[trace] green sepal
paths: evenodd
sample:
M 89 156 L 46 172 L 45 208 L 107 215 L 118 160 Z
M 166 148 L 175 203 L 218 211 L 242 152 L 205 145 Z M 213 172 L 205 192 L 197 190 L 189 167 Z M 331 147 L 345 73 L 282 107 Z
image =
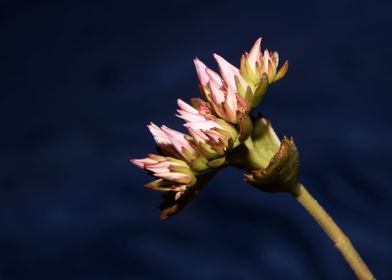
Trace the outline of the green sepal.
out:
M 238 77 L 236 76 L 234 76 L 236 87 L 238 92 L 241 97 L 245 98 L 246 91 L 241 84 L 241 83 Z
M 220 157 L 222 158 L 217 158 L 208 162 L 207 165 L 208 166 L 211 168 L 217 168 L 223 165 L 226 161 L 226 157 Z
M 256 77 L 256 73 L 254 73 L 249 63 L 248 62 L 247 60 L 245 64 L 246 67 L 246 71 L 249 82 L 250 81 L 255 84 Z
M 220 156 L 220 154 L 214 149 L 209 145 L 205 143 L 201 142 L 199 142 L 198 145 L 198 147 L 201 153 L 208 159 L 217 158 L 215 157 Z
M 190 165 L 191 169 L 197 172 L 200 172 L 204 170 L 208 169 L 207 162 L 208 162 L 206 158 L 202 157 L 199 157 L 190 161 Z
M 247 83 L 252 85 L 253 86 L 257 84 L 259 82 L 260 78 L 260 67 L 256 61 L 256 64 L 255 71 L 253 71 L 251 66 L 249 62 L 247 61 L 246 56 L 243 55 L 240 62 L 240 73 L 241 75 Z
M 253 93 L 250 87 L 248 86 L 246 91 L 245 94 L 244 100 L 246 105 L 247 110 L 249 111 L 251 110 L 253 106 L 252 107 L 253 103 Z
M 282 67 L 279 69 L 275 76 L 273 80 L 273 82 L 276 82 L 281 79 L 285 76 L 288 70 L 289 64 L 287 60 L 286 60 Z
M 203 160 L 206 161 L 207 161 L 199 152 L 193 153 L 189 151 L 183 147 L 181 153 L 188 163 L 192 163 L 194 161 L 202 162 Z M 193 138 L 188 135 L 185 135 L 185 139 L 187 139 L 194 149 L 197 149 L 197 146 Z M 196 171 L 199 171 L 195 169 L 193 169 Z
M 298 184 L 298 175 L 300 162 L 299 161 L 299 153 L 292 137 L 289 139 L 284 137 L 279 149 L 272 158 L 266 168 L 253 171 L 244 175 L 247 182 L 260 190 L 267 192 L 292 192 Z
M 260 80 L 260 81 L 255 90 L 253 96 L 252 108 L 256 107 L 262 100 L 268 88 L 269 82 L 268 75 L 265 73 L 264 72 Z
M 144 187 L 157 191 L 164 192 L 172 190 L 171 186 L 173 185 L 173 182 L 168 180 L 162 179 L 158 179 L 144 185 Z
M 227 118 L 227 120 L 230 120 L 230 122 L 235 123 L 236 121 L 236 112 L 233 112 L 230 107 L 226 102 L 222 102 L 221 104 L 225 111 Z
M 215 121 L 221 126 L 222 126 L 224 132 L 228 133 L 232 139 L 236 139 L 238 135 L 238 133 L 235 127 L 231 124 L 222 119 L 216 119 Z
M 185 174 L 190 176 L 194 176 L 194 172 L 187 166 L 170 165 L 169 168 L 169 170 L 176 173 L 180 173 Z
M 246 60 L 246 56 L 244 54 L 241 56 L 240 63 L 240 73 L 242 77 L 246 80 L 248 80 L 249 76 L 248 78 L 246 66 L 247 61 Z

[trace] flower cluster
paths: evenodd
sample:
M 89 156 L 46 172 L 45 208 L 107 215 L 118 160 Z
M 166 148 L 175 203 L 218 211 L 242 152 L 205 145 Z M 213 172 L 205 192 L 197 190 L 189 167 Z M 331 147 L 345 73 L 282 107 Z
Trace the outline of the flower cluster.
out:
M 269 85 L 281 79 L 285 74 L 288 68 L 287 60 L 278 71 L 279 56 L 277 52 L 261 51 L 261 38 L 259 38 L 250 51 L 242 56 L 239 69 L 217 54 L 213 54 L 219 69 L 218 73 L 209 68 L 197 58 L 194 61 L 200 83 L 200 88 L 204 99 L 200 98 L 191 99 L 190 104 L 178 99 L 178 117 L 184 120 L 184 126 L 189 134 L 185 134 L 164 126 L 160 127 L 152 123 L 148 127 L 158 146 L 160 155 L 150 154 L 147 158 L 130 160 L 132 163 L 145 170 L 157 179 L 145 185 L 145 186 L 154 190 L 165 192 L 174 192 L 176 200 L 196 184 L 198 175 L 207 170 L 223 167 L 227 162 L 226 158 L 229 152 L 238 146 L 249 137 L 252 125 L 250 118 L 250 111 L 260 103 Z

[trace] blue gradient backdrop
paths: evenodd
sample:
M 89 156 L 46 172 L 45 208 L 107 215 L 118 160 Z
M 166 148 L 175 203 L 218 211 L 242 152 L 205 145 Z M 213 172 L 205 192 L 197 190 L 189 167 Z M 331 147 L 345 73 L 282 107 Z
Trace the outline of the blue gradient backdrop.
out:
M 234 63 L 238 63 L 241 53 L 249 49 L 257 37 L 263 36 L 265 48 L 279 51 L 282 58 L 290 60 L 290 69 L 285 79 L 272 87 L 260 109 L 271 120 L 279 135 L 295 136 L 302 158 L 301 180 L 341 225 L 379 279 L 391 279 L 392 244 L 391 129 L 392 1 L 288 1 L 138 1 L 12 1 L 0 8 L 0 93 L 1 149 L 0 166 L 0 279 L 95 279 L 125 280 L 129 279 L 354 279 L 353 274 L 327 238 L 306 213 L 287 195 L 262 193 L 244 184 L 240 171 L 228 169 L 219 174 L 199 197 L 180 214 L 165 222 L 160 222 L 157 207 L 161 201 L 160 195 L 142 187 L 150 179 L 145 173 L 128 163 L 129 158 L 143 156 L 154 149 L 154 143 L 145 126 L 150 121 L 181 129 L 181 122 L 174 116 L 177 97 L 188 99 L 198 95 L 197 79 L 192 61 L 195 56 L 215 67 L 211 54 L 216 51 Z

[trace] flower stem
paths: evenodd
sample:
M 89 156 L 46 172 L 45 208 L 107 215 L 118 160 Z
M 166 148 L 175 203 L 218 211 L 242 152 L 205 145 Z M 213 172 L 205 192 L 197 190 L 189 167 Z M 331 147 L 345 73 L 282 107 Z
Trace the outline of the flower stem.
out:
M 291 193 L 296 199 L 314 219 L 320 226 L 332 241 L 334 245 L 340 252 L 356 275 L 360 279 L 366 280 L 375 279 L 375 278 L 367 266 L 353 246 L 348 238 L 328 214 L 311 195 L 302 184 L 298 184 L 292 191 Z

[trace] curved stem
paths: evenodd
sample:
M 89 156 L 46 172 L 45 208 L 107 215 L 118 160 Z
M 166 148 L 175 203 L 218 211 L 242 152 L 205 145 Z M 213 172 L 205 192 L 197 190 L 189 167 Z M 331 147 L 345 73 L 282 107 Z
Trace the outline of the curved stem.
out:
M 337 249 L 338 249 L 354 272 L 359 279 L 368 280 L 375 278 L 367 266 L 353 246 L 348 238 L 328 214 L 311 195 L 302 184 L 298 184 L 291 193 L 296 199 L 307 211 L 320 226 L 332 241 Z

